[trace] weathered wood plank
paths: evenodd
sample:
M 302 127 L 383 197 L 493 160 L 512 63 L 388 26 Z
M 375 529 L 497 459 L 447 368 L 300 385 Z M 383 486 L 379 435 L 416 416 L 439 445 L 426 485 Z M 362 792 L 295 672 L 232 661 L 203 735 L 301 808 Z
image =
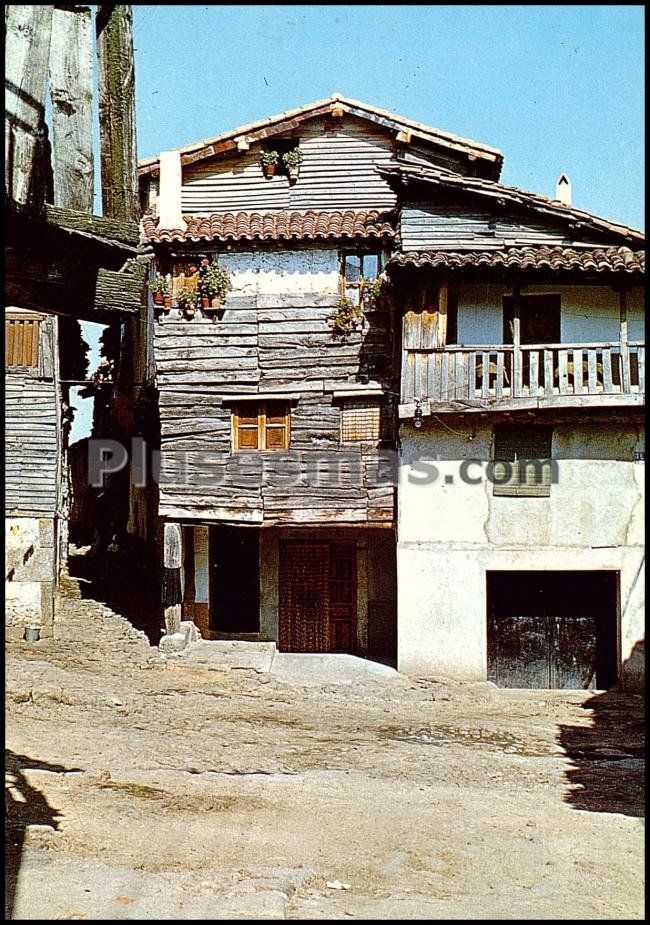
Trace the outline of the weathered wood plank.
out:
M 54 196 L 54 206 L 92 213 L 94 196 L 93 181 L 93 64 L 92 15 L 89 8 L 55 7 L 52 20 L 52 34 L 49 61 L 50 87 L 52 103 Z
M 97 19 L 97 52 L 99 64 L 99 105 L 102 201 L 104 215 L 114 219 L 137 220 L 139 215 L 137 173 L 137 157 L 135 123 L 135 83 L 132 29 L 132 11 L 129 5 L 101 4 Z
M 7 5 L 5 10 L 5 190 L 10 198 L 37 211 L 43 211 L 51 173 L 45 118 L 45 108 L 53 10 L 53 6 L 23 5 Z
M 564 350 L 558 350 L 559 387 L 560 394 L 564 395 L 569 393 L 568 380 L 568 351 Z
M 594 394 L 597 392 L 597 352 L 594 348 L 587 350 L 588 378 L 588 389 L 589 393 Z

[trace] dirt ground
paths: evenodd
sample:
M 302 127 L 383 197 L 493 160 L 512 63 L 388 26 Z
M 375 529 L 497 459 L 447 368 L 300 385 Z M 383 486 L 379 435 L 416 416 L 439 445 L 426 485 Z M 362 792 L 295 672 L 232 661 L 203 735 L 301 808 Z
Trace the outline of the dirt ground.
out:
M 332 684 L 284 683 L 271 675 L 162 657 L 120 619 L 90 600 L 69 601 L 60 639 L 7 644 L 7 917 L 17 919 L 639 919 L 643 918 L 643 703 L 640 697 L 560 691 L 501 691 L 490 685 L 401 678 Z

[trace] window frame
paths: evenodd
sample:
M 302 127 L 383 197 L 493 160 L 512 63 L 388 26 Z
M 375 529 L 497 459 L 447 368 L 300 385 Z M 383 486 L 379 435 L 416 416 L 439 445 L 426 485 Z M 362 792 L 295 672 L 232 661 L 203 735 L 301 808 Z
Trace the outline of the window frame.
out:
M 340 254 L 340 284 L 343 296 L 357 300 L 360 305 L 363 301 L 363 283 L 369 280 L 377 280 L 385 267 L 385 260 L 383 250 L 367 251 L 347 249 L 343 249 Z M 346 262 L 347 258 L 356 258 L 360 260 L 360 273 L 358 281 L 349 281 L 346 276 Z M 377 260 L 377 268 L 374 276 L 364 276 L 364 258 L 373 258 Z
M 256 453 L 286 451 L 290 449 L 291 433 L 291 402 L 280 399 L 271 399 L 264 401 L 239 401 L 234 404 L 231 414 L 231 442 L 232 452 Z M 257 432 L 257 446 L 240 446 L 240 432 L 242 428 Z M 267 435 L 269 430 L 283 433 L 282 446 L 269 446 Z M 282 414 L 268 414 L 268 406 L 282 406 L 283 410 Z M 256 424 L 241 424 L 239 419 L 244 418 L 256 418 Z M 283 418 L 281 422 L 268 423 L 267 417 Z
M 511 479 L 506 483 L 499 484 L 493 480 L 492 485 L 492 493 L 494 497 L 550 497 L 552 466 L 544 465 L 540 474 L 534 468 L 528 467 L 524 472 L 526 480 L 522 481 L 518 462 L 529 460 L 551 461 L 553 446 L 553 428 L 548 426 L 543 427 L 510 425 L 497 425 L 493 428 L 492 463 L 494 476 L 498 478 L 499 472 L 497 467 L 499 462 L 506 462 L 512 465 Z M 504 444 L 512 446 L 512 456 L 505 455 Z M 527 448 L 533 451 L 526 453 Z M 521 448 L 518 452 L 517 443 Z

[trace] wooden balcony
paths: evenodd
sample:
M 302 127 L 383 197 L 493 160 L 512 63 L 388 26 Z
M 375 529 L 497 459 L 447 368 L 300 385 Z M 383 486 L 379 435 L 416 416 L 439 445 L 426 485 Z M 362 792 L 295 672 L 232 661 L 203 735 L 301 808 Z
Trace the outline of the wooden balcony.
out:
M 400 418 L 413 417 L 418 402 L 423 414 L 445 412 L 503 410 L 551 407 L 578 407 L 643 404 L 645 391 L 645 344 L 638 341 L 625 344 L 617 343 L 502 345 L 449 346 L 439 349 L 409 349 L 404 351 L 401 383 Z

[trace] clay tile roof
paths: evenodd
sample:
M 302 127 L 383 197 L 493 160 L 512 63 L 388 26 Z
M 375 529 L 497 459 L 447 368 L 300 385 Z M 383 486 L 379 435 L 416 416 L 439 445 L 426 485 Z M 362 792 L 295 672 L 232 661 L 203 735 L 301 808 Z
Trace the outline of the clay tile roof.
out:
M 188 229 L 158 230 L 156 218 L 149 212 L 144 215 L 141 224 L 141 243 L 182 242 L 205 242 L 301 240 L 335 239 L 344 238 L 395 238 L 397 219 L 395 213 L 371 210 L 319 211 L 309 210 L 304 212 L 296 211 L 218 213 L 200 216 L 184 215 Z
M 587 248 L 583 249 L 558 246 L 515 247 L 498 250 L 468 251 L 444 251 L 410 252 L 396 255 L 389 261 L 389 265 L 443 268 L 447 269 L 488 268 L 524 269 L 560 271 L 575 270 L 596 273 L 625 273 L 631 275 L 645 274 L 645 250 L 633 251 L 626 247 Z

